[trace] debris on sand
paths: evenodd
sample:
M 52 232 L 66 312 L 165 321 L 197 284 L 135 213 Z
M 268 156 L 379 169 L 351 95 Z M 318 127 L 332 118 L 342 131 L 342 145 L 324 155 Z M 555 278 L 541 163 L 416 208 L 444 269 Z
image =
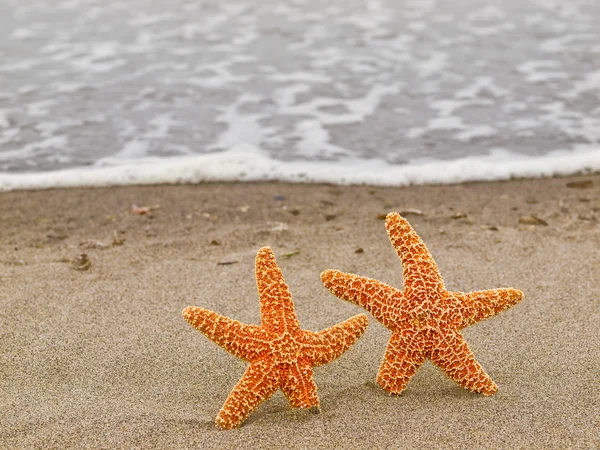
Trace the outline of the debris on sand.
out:
M 520 224 L 533 225 L 537 225 L 548 226 L 548 223 L 542 219 L 539 218 L 533 215 L 529 215 L 531 216 L 524 216 L 519 218 L 519 222 Z
M 238 261 L 233 260 L 231 261 L 226 261 L 218 262 L 217 265 L 222 266 L 232 265 L 238 263 Z
M 86 249 L 105 249 L 109 248 L 109 245 L 102 242 L 98 240 L 89 239 L 79 243 L 79 247 Z
M 104 250 L 109 248 L 112 246 L 120 246 L 124 244 L 125 238 L 119 236 L 118 232 L 114 230 L 112 240 L 110 244 L 105 243 L 99 240 L 92 239 L 88 239 L 83 241 L 79 243 L 79 247 L 85 249 L 95 249 Z
M 402 216 L 411 216 L 409 215 L 418 216 L 424 216 L 425 214 L 424 212 L 418 209 L 408 208 L 409 209 L 405 209 L 398 212 Z
M 364 249 L 360 247 L 358 248 L 353 252 L 356 254 L 360 254 L 364 253 Z
M 287 258 L 289 258 L 299 254 L 300 252 L 300 250 L 296 250 L 289 253 L 283 254 L 282 257 Z
M 450 217 L 453 219 L 457 219 L 466 218 L 468 214 L 460 212 L 456 212 Z
M 86 271 L 90 269 L 92 264 L 87 254 L 83 253 L 76 257 L 71 263 L 72 268 L 79 271 Z
M 1 262 L 9 266 L 24 266 L 28 264 L 22 259 L 17 257 L 13 257 L 5 260 Z
M 113 234 L 113 238 L 112 243 L 113 246 L 120 246 L 124 244 L 126 239 L 122 237 L 121 238 L 116 230 Z
M 597 220 L 596 216 L 595 216 L 592 211 L 592 214 L 580 214 L 577 216 L 579 220 L 589 221 L 596 222 Z
M 583 189 L 592 187 L 593 185 L 593 181 L 591 180 L 584 180 L 580 181 L 575 181 L 569 182 L 565 185 L 569 188 Z
M 288 225 L 284 223 L 280 222 L 278 222 L 268 231 L 277 232 L 284 231 L 288 230 Z
M 160 205 L 148 206 L 138 206 L 134 204 L 133 204 L 131 208 L 131 212 L 138 215 L 151 215 L 153 211 L 154 211 L 160 208 Z
M 46 243 L 53 243 L 57 242 L 62 241 L 68 238 L 68 235 L 60 231 L 53 230 L 46 234 Z

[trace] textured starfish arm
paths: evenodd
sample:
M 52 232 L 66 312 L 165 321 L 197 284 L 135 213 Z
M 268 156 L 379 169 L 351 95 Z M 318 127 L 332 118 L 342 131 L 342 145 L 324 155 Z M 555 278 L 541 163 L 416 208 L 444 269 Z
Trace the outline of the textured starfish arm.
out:
M 411 378 L 426 359 L 424 353 L 417 351 L 409 350 L 398 333 L 393 333 L 391 337 L 382 362 L 377 378 L 377 383 L 384 389 L 392 394 L 399 394 L 405 390 Z
M 397 213 L 393 212 L 387 215 L 386 222 L 386 227 L 390 240 L 402 262 L 404 283 L 405 289 L 416 290 L 427 290 L 440 291 L 444 289 L 444 283 L 434 260 L 425 244 L 410 225 L 409 222 Z
M 259 251 L 256 257 L 256 265 L 255 269 L 257 286 L 259 295 L 262 325 L 268 329 L 281 331 L 300 328 L 299 323 L 296 317 L 294 306 L 289 288 L 285 281 L 281 270 L 276 263 L 275 257 L 272 251 L 269 247 L 263 247 Z
M 308 364 L 301 364 L 295 363 L 290 365 L 285 377 L 282 381 L 281 388 L 291 407 L 304 408 L 308 408 L 319 405 L 319 400 L 317 394 L 317 387 L 314 381 L 312 367 Z
M 259 326 L 244 324 L 206 309 L 191 306 L 184 309 L 183 316 L 188 322 L 188 323 L 201 332 L 214 342 L 232 354 L 244 360 L 249 361 L 255 360 L 268 351 L 268 345 L 264 340 L 264 332 Z
M 395 321 L 395 311 L 404 298 L 402 292 L 388 285 L 373 279 L 356 275 L 333 270 L 326 270 L 320 275 L 324 286 L 332 292 L 335 296 L 363 307 L 385 326 L 389 328 Z
M 263 360 L 250 365 L 240 380 L 229 395 L 225 402 L 216 419 L 216 425 L 222 429 L 231 429 L 240 426 L 246 419 L 259 405 L 270 397 L 279 388 L 279 381 L 275 369 Z
M 497 386 L 476 360 L 463 337 L 459 333 L 446 337 L 443 345 L 432 352 L 430 356 L 432 362 L 443 370 L 447 376 L 466 389 L 489 396 L 494 394 L 497 390 Z
M 510 288 L 470 292 L 466 294 L 462 293 L 451 293 L 460 303 L 459 311 L 461 312 L 463 318 L 459 328 L 463 328 L 467 326 L 495 315 L 521 301 L 523 297 L 523 292 L 519 290 Z
M 328 328 L 317 333 L 309 332 L 304 332 L 304 355 L 308 357 L 311 365 L 324 365 L 338 358 L 345 352 L 361 337 L 368 325 L 368 319 L 364 314 L 360 314 L 334 326 Z

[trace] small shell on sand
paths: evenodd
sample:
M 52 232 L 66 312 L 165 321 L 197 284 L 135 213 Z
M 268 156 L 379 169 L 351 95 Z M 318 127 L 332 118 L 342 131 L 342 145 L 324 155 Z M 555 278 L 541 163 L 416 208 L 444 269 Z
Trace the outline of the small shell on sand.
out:
M 78 256 L 73 260 L 71 265 L 73 269 L 80 271 L 86 271 L 90 269 L 92 264 L 87 254 L 83 253 Z
M 537 225 L 548 226 L 548 223 L 542 219 L 539 218 L 533 215 L 529 215 L 531 216 L 524 216 L 519 218 L 519 222 L 520 224 L 533 225 Z

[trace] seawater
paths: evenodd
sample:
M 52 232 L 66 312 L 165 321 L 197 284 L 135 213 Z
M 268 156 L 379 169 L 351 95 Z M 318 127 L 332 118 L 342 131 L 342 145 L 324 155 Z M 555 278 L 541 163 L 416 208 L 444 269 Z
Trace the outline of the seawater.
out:
M 553 0 L 401 1 L 390 0 L 194 1 L 177 0 L 164 4 L 143 0 L 114 1 L 78 0 L 23 2 L 0 0 L 0 190 L 64 186 L 192 182 L 215 180 L 268 180 L 395 185 L 414 183 L 447 183 L 600 171 L 600 3 L 583 0 L 560 2 Z

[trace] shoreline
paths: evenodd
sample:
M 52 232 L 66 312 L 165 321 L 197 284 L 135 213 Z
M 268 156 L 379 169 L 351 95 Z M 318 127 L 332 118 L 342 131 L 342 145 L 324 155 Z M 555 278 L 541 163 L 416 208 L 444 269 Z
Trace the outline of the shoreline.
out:
M 600 347 L 597 337 L 600 252 L 600 173 L 580 176 L 398 187 L 358 186 L 266 182 L 78 188 L 0 192 L 0 283 L 0 447 L 133 447 L 156 448 L 307 447 L 440 447 L 536 448 L 591 447 L 598 444 L 600 394 L 598 390 Z M 254 256 L 261 245 L 271 246 L 292 293 L 301 328 L 318 331 L 364 311 L 329 294 L 319 280 L 320 271 L 331 268 L 361 274 L 401 287 L 401 265 L 388 240 L 381 216 L 391 211 L 403 212 L 432 252 L 449 289 L 465 291 L 513 286 L 526 292 L 522 303 L 464 331 L 472 351 L 500 388 L 490 399 L 463 390 L 426 362 L 400 397 L 389 397 L 374 381 L 390 333 L 370 316 L 366 334 L 339 360 L 314 370 L 322 406 L 320 415 L 289 408 L 280 392 L 262 405 L 238 431 L 217 431 L 213 420 L 246 366 L 187 325 L 180 313 L 188 305 L 202 306 L 246 323 L 258 323 L 260 316 L 254 278 Z M 147 214 L 132 213 L 132 205 L 150 207 Z M 86 267 L 78 257 L 85 252 L 91 266 Z
M 0 175 L 0 192 L 67 187 L 71 188 L 124 186 L 214 182 L 266 182 L 277 181 L 287 183 L 329 183 L 342 186 L 361 185 L 396 187 L 419 185 L 433 185 L 550 177 L 590 175 L 600 172 L 600 149 L 592 147 L 582 147 L 567 151 L 554 151 L 542 156 L 533 157 L 499 150 L 493 151 L 487 155 L 467 156 L 451 160 L 432 160 L 414 161 L 399 165 L 394 165 L 383 160 L 351 157 L 337 161 L 321 160 L 303 160 L 283 161 L 272 159 L 255 149 L 242 147 L 221 153 L 162 159 L 152 158 L 124 161 L 117 165 L 111 160 L 106 161 L 106 165 L 80 167 L 46 172 L 28 173 L 7 173 Z

